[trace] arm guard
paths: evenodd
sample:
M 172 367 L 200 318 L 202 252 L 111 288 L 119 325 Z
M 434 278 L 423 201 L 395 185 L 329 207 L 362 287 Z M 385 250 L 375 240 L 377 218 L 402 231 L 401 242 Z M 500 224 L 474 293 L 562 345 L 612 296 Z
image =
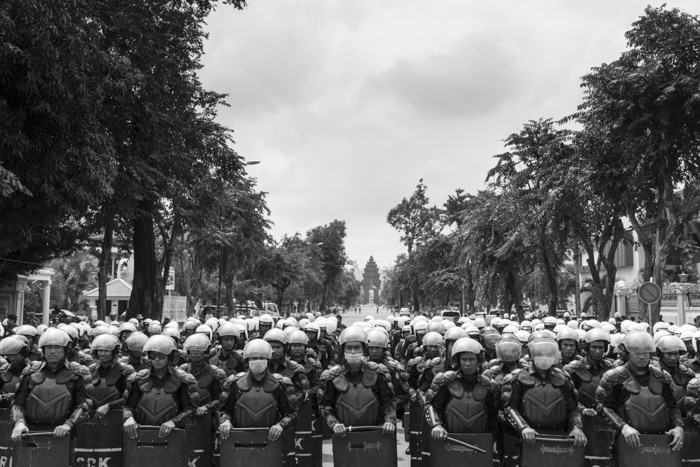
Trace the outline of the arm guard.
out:
M 320 411 L 325 420 L 328 427 L 332 429 L 336 424 L 340 423 L 331 409 L 327 407 L 321 407 Z
M 175 416 L 173 419 L 169 420 L 174 423 L 176 427 L 183 428 L 188 419 L 193 415 L 194 411 L 194 409 L 188 409 Z
M 20 422 L 26 425 L 25 416 L 25 412 L 24 408 L 13 404 L 11 407 L 11 419 L 14 425 L 16 425 Z
M 621 431 L 626 422 L 620 418 L 614 410 L 601 404 L 599 404 L 598 410 L 601 416 L 612 428 L 618 432 Z
M 87 415 L 90 410 L 81 404 L 75 408 L 73 412 L 69 418 L 65 422 L 71 429 L 75 428 Z
M 511 407 L 506 407 L 504 410 L 504 414 L 506 418 L 513 427 L 518 433 L 523 432 L 521 431 L 530 426 L 527 423 L 517 410 Z
M 442 425 L 441 421 L 435 412 L 432 406 L 431 405 L 427 405 L 425 409 L 425 416 L 427 421 L 431 428 L 435 427 L 436 426 Z
M 290 429 L 296 425 L 296 417 L 292 415 L 290 415 L 282 417 L 278 423 L 282 427 L 284 431 L 286 431 Z

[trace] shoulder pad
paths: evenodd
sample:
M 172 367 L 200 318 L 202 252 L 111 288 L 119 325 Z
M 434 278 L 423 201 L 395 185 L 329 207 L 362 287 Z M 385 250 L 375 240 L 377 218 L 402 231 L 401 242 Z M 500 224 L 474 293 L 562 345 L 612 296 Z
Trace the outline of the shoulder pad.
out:
M 326 370 L 324 373 L 328 372 L 331 378 L 334 378 L 340 375 L 344 371 L 344 367 L 341 365 L 334 365 Z
M 524 370 L 517 371 L 517 370 L 512 373 L 517 380 L 522 384 L 528 386 L 532 386 L 536 383 L 535 379 L 528 371 Z
M 127 363 L 116 360 L 115 359 L 114 364 L 115 368 L 122 374 L 127 377 L 133 373 L 135 372 L 135 370 L 133 366 Z
M 670 374 L 666 371 L 664 370 L 659 367 L 653 365 L 649 365 L 649 367 L 653 375 L 657 378 L 669 384 L 672 384 L 672 378 Z
M 693 378 L 695 378 L 695 372 L 691 369 L 685 365 L 681 365 L 683 364 L 679 365 L 679 370 L 684 374 Z
M 556 387 L 562 387 L 570 377 L 567 373 L 560 369 L 555 367 L 551 369 L 550 377 L 552 385 Z
M 233 374 L 227 377 L 226 378 L 222 384 L 224 388 L 225 391 L 229 391 L 232 384 L 236 382 L 241 378 L 247 374 L 244 372 L 238 372 L 240 373 Z
M 602 377 L 599 385 L 596 391 L 596 399 L 598 403 L 602 403 L 608 396 L 616 384 L 627 382 L 631 375 L 625 366 L 617 366 L 605 372 Z
M 505 385 L 512 383 L 512 381 L 518 377 L 519 373 L 523 371 L 522 369 L 517 369 L 512 372 L 504 376 L 503 383 Z
M 488 377 L 482 374 L 480 374 L 478 378 L 480 384 L 482 384 L 487 390 L 493 394 L 497 394 L 499 392 L 500 388 L 498 384 L 494 381 Z
M 146 368 L 139 371 L 131 375 L 130 380 L 141 381 L 148 379 L 150 375 L 150 369 Z
M 583 362 L 581 360 L 575 359 L 563 366 L 563 370 L 568 372 L 571 373 L 581 369 L 584 368 Z
M 288 378 L 281 375 L 277 373 L 269 374 L 268 372 L 268 376 L 263 383 L 263 387 L 264 391 L 269 393 L 273 391 L 283 384 L 287 386 L 291 385 L 291 380 Z M 290 384 L 285 383 L 289 381 Z
M 40 370 L 43 366 L 45 362 L 44 363 L 41 359 L 36 361 L 32 362 L 23 369 L 22 374 L 22 375 L 29 374 L 33 373 Z
M 700 390 L 700 378 L 697 378 L 697 377 L 690 380 L 687 386 L 688 391 L 689 390 L 691 389 Z
M 197 379 L 189 373 L 178 368 L 173 368 L 173 373 L 178 380 L 182 383 L 189 384 L 197 384 Z
M 214 376 L 217 380 L 222 381 L 226 378 L 226 372 L 216 366 L 212 365 L 208 365 L 208 370 L 211 375 Z
M 391 376 L 391 374 L 388 367 L 385 365 L 381 363 L 379 363 L 378 366 L 378 371 L 382 373 L 385 377 L 388 380 Z

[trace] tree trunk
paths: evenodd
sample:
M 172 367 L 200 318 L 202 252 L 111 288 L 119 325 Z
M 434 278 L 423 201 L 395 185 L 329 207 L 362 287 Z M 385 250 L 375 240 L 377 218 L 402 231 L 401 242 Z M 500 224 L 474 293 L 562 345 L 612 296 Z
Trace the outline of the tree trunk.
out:
M 134 279 L 127 319 L 134 317 L 139 313 L 148 318 L 160 320 L 161 316 L 155 313 L 156 293 L 156 264 L 154 228 L 153 219 L 147 206 L 141 206 L 142 212 L 134 221 L 133 245 L 134 261 Z
M 114 221 L 110 211 L 105 208 L 104 231 L 102 242 L 98 275 L 98 294 L 97 319 L 104 320 L 108 314 L 106 308 L 107 286 L 107 278 L 111 273 L 111 252 L 113 236 L 113 225 Z

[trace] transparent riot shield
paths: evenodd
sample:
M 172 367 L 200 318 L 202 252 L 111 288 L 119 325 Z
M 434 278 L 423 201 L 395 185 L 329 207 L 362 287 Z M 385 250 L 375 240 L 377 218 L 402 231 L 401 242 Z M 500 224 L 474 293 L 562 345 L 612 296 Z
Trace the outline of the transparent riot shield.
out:
M 73 459 L 73 467 L 85 467 L 100 466 L 119 467 L 123 466 L 122 412 L 118 409 L 108 410 L 104 420 L 94 421 L 95 412 L 91 412 L 89 418 L 83 421 L 77 428 Z
M 138 435 L 134 440 L 125 433 L 123 435 L 123 457 L 125 466 L 137 466 L 187 467 L 187 446 L 185 430 L 181 429 L 174 429 L 165 439 L 159 436 L 160 426 L 139 425 Z
M 521 467 L 558 467 L 562 466 L 571 467 L 583 467 L 585 464 L 585 446 L 574 446 L 574 439 L 563 435 L 536 436 L 536 443 L 532 445 L 526 442 L 521 442 Z
M 381 434 L 382 426 L 365 426 L 361 427 L 347 427 L 347 434 L 343 437 L 334 435 L 332 441 L 334 467 L 351 467 L 370 466 L 397 467 L 397 461 L 396 434 Z
M 187 444 L 187 449 L 188 467 L 211 467 L 213 459 L 212 428 L 212 417 L 210 413 L 196 417 L 185 425 L 185 429 Z
M 278 467 L 282 465 L 283 455 L 283 443 L 281 438 L 273 442 L 268 439 L 269 428 L 233 428 L 227 440 L 220 440 L 220 467 Z
M 672 439 L 672 436 L 663 434 L 658 435 L 638 434 L 642 445 L 640 448 L 631 448 L 623 438 L 619 437 L 617 441 L 618 451 L 618 461 L 619 467 L 681 467 L 681 451 L 674 451 L 668 446 Z
M 66 436 L 62 438 L 55 438 L 52 431 L 37 431 L 24 434 L 20 443 L 14 443 L 12 467 L 19 467 L 69 466 L 70 461 L 70 436 Z
M 437 441 L 431 438 L 430 443 L 430 463 L 431 467 L 439 467 L 463 465 L 467 465 L 470 467 L 492 467 L 493 463 L 493 438 L 490 433 L 480 434 L 473 434 L 449 433 L 447 441 Z

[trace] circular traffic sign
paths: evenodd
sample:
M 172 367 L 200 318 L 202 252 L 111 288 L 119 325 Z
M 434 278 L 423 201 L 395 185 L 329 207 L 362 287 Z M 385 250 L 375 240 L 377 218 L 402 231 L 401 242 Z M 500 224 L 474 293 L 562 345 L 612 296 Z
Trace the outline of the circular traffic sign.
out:
M 641 285 L 638 290 L 638 296 L 641 301 L 647 304 L 653 304 L 658 302 L 661 298 L 662 293 L 660 287 L 656 284 L 652 282 L 646 282 Z

